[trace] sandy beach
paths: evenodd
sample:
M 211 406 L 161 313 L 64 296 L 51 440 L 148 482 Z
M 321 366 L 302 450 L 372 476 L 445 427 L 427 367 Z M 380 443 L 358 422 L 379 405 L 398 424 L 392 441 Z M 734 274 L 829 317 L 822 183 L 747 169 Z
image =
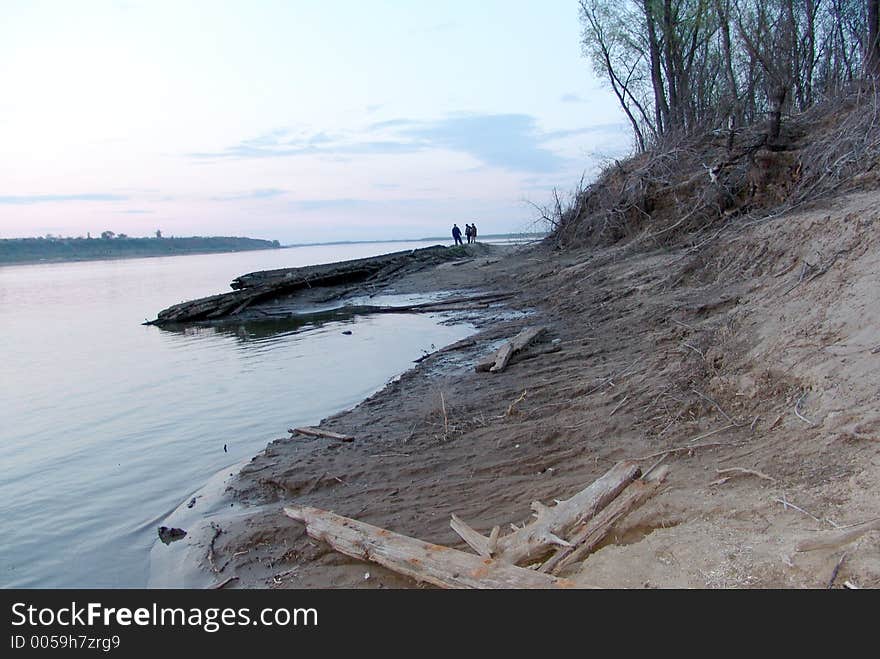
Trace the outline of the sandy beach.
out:
M 229 481 L 225 494 L 237 513 L 204 525 L 191 541 L 188 559 L 203 586 L 231 579 L 226 587 L 277 588 L 409 588 L 424 585 L 370 562 L 349 558 L 307 535 L 304 525 L 285 517 L 282 506 L 293 503 L 317 507 L 423 540 L 468 551 L 449 524 L 453 512 L 479 532 L 529 521 L 531 501 L 551 504 L 578 492 L 622 460 L 634 460 L 645 470 L 661 459 L 670 472 L 662 491 L 620 521 L 594 553 L 562 573 L 579 585 L 617 588 L 826 587 L 830 578 L 862 587 L 880 586 L 880 568 L 873 547 L 879 462 L 876 455 L 880 419 L 876 404 L 877 293 L 873 284 L 878 268 L 876 237 L 860 233 L 861 222 L 873 221 L 874 193 L 845 196 L 830 205 L 766 222 L 697 252 L 683 249 L 640 252 L 630 247 L 562 252 L 540 245 L 515 250 L 485 247 L 470 257 L 408 275 L 389 285 L 396 293 L 442 291 L 513 293 L 514 297 L 479 311 L 465 311 L 480 331 L 451 350 L 435 352 L 359 406 L 322 421 L 321 428 L 356 437 L 350 443 L 283 433 Z M 500 373 L 475 372 L 474 365 L 523 327 L 547 326 L 541 341 Z M 845 253 L 823 276 L 804 281 L 798 262 L 816 251 L 826 255 Z M 853 527 L 858 532 L 841 545 L 840 536 Z

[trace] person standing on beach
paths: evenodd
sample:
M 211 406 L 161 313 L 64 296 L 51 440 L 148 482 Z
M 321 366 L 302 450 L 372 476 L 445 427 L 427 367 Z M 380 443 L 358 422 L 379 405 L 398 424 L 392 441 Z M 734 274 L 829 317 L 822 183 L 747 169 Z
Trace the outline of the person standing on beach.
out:
M 470 229 L 471 240 L 475 243 L 476 243 L 477 233 L 477 229 L 475 223 L 470 224 Z
M 467 243 L 470 244 L 471 242 L 471 237 L 472 233 L 471 232 L 471 228 L 470 224 L 466 224 L 465 235 L 467 239 Z
M 452 230 L 452 235 L 454 239 L 456 245 L 464 245 L 461 237 L 461 231 L 457 224 L 454 224 Z

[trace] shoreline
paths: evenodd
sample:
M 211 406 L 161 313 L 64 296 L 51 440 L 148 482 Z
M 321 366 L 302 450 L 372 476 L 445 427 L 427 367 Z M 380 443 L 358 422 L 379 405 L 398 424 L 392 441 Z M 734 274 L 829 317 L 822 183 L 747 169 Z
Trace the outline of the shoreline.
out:
M 0 239 L 0 264 L 7 265 L 36 263 L 73 262 L 144 258 L 148 257 L 241 252 L 280 249 L 278 241 L 240 237 L 219 236 L 205 237 L 174 237 L 136 238 L 123 236 L 115 238 L 111 231 L 109 237 L 93 238 L 14 238 Z
M 156 540 L 150 553 L 149 588 L 208 588 L 217 583 L 212 568 L 212 550 L 221 536 L 215 537 L 215 525 L 222 525 L 224 535 L 262 508 L 264 504 L 252 505 L 239 498 L 232 490 L 245 472 L 248 476 L 261 471 L 252 465 L 277 442 L 288 443 L 289 439 L 277 439 L 259 454 L 215 473 L 163 519 L 162 525 L 187 528 L 185 542 L 176 542 L 166 547 Z M 392 294 L 427 295 L 440 293 L 460 286 L 470 277 L 461 275 L 465 272 L 462 261 L 444 261 L 439 266 L 449 276 L 437 278 L 433 272 L 423 270 L 404 274 L 401 279 L 393 279 L 387 286 Z M 419 376 L 423 363 L 443 353 L 455 342 L 414 360 L 410 368 L 394 377 L 365 399 L 321 421 L 321 425 L 348 414 L 385 396 L 387 391 L 395 388 L 403 381 Z M 442 308 L 433 312 L 446 317 L 443 323 L 457 323 L 467 322 L 484 327 L 495 324 L 492 313 L 512 314 L 501 309 L 500 303 L 490 299 L 482 308 L 462 311 L 458 309 L 444 312 Z M 491 266 L 506 254 L 523 248 L 515 245 L 483 245 L 465 258 L 474 268 Z M 487 288 L 470 288 L 467 293 L 478 297 Z M 478 327 L 473 334 L 457 343 L 469 343 L 470 338 L 482 332 Z M 221 325 L 231 320 L 221 318 L 207 323 Z M 194 498 L 200 499 L 191 509 L 186 505 Z M 311 443 L 308 439 L 293 439 L 299 441 Z M 320 439 L 312 448 L 320 448 Z M 192 321 L 201 325 L 207 321 Z
M 69 263 L 88 263 L 109 261 L 134 260 L 157 258 L 165 258 L 229 254 L 246 252 L 275 251 L 287 247 L 270 247 L 266 248 L 242 249 L 223 251 L 196 251 L 174 254 L 152 254 L 105 256 L 98 257 L 62 258 L 0 262 L 0 268 L 5 267 L 40 265 L 53 265 Z
M 870 358 L 841 369 L 836 353 L 814 351 L 803 338 L 859 336 L 865 355 L 880 342 L 875 317 L 842 290 L 872 291 L 877 269 L 872 250 L 879 239 L 865 235 L 850 218 L 871 213 L 875 198 L 867 193 L 755 225 L 696 253 L 685 248 L 635 251 L 625 246 L 560 252 L 543 245 L 437 265 L 388 283 L 397 292 L 444 290 L 507 292 L 515 295 L 492 308 L 458 313 L 479 315 L 478 331 L 455 349 L 433 351 L 390 384 L 352 408 L 322 420 L 320 428 L 356 437 L 354 443 L 296 436 L 274 440 L 229 480 L 224 493 L 242 514 L 216 527 L 213 537 L 194 538 L 191 562 L 215 582 L 234 577 L 228 588 L 414 588 L 421 584 L 374 563 L 350 558 L 309 537 L 303 524 L 284 516 L 284 505 L 312 506 L 427 542 L 470 551 L 449 525 L 454 513 L 479 533 L 529 522 L 533 500 L 550 506 L 577 493 L 622 461 L 634 461 L 645 471 L 661 460 L 670 473 L 659 493 L 622 519 L 590 556 L 560 573 L 578 585 L 611 588 L 823 588 L 840 555 L 834 549 L 799 553 L 801 543 L 834 529 L 874 518 L 880 470 L 874 437 L 880 422 L 873 405 Z M 561 348 L 524 355 L 501 373 L 476 372 L 475 364 L 524 327 L 546 325 L 545 341 Z M 785 292 L 798 284 L 797 263 L 817 245 L 849 255 L 843 271 L 800 287 L 798 297 Z M 880 574 L 872 557 L 878 532 L 873 531 L 848 548 L 844 579 L 855 573 L 862 587 L 880 586 Z M 714 263 L 725 262 L 728 276 L 720 280 Z

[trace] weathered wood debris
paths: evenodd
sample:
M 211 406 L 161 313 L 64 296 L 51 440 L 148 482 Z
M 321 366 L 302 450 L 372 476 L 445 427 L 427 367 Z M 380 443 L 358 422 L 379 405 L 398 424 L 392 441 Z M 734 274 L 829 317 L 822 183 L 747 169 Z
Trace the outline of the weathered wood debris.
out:
M 503 345 L 494 353 L 480 361 L 476 364 L 475 369 L 478 372 L 486 372 L 497 373 L 505 370 L 513 356 L 524 349 L 539 337 L 546 331 L 546 327 L 538 326 L 540 327 L 528 327 L 519 332 L 514 338 L 508 341 Z
M 351 284 L 380 284 L 391 276 L 412 272 L 446 261 L 472 256 L 466 250 L 438 245 L 431 247 L 403 251 L 372 257 L 327 264 L 254 272 L 236 278 L 230 285 L 233 291 L 176 304 L 160 312 L 156 319 L 146 324 L 158 325 L 219 319 L 239 314 L 253 304 L 319 287 L 341 286 Z
M 352 436 L 312 427 L 302 427 L 294 428 L 287 430 L 292 434 L 298 434 L 315 437 L 332 439 L 344 442 L 353 442 L 355 438 Z
M 541 588 L 586 587 L 581 583 L 557 577 L 563 569 L 583 560 L 602 543 L 624 516 L 641 505 L 660 489 L 668 474 L 668 467 L 659 467 L 644 475 L 634 462 L 620 462 L 600 478 L 570 498 L 549 506 L 537 501 L 532 503 L 535 519 L 502 536 L 496 525 L 486 537 L 453 513 L 450 526 L 476 554 L 418 540 L 327 511 L 304 506 L 289 506 L 284 509 L 286 515 L 305 524 L 310 537 L 326 542 L 342 553 L 358 559 L 373 561 L 416 580 L 447 588 Z
M 515 588 L 556 588 L 575 587 L 573 582 L 512 565 L 505 561 L 482 557 L 440 545 L 428 543 L 330 512 L 306 506 L 287 506 L 284 510 L 286 515 L 295 520 L 304 522 L 310 537 L 326 542 L 338 551 L 354 558 L 372 561 L 417 580 L 446 588 L 475 588 L 492 589 Z

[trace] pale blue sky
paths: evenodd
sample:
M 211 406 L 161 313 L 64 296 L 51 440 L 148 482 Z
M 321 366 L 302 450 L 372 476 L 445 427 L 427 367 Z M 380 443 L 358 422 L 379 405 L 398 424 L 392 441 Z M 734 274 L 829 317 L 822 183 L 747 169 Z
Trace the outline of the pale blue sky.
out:
M 160 229 L 167 235 L 243 235 L 292 242 L 445 236 L 452 224 L 476 221 L 482 234 L 530 230 L 536 214 L 524 200 L 545 203 L 552 187 L 569 190 L 584 171 L 589 177 L 600 161 L 630 151 L 628 128 L 614 101 L 580 54 L 578 8 L 576 0 L 502 0 L 429 2 L 418 0 L 233 1 L 85 0 L 51 2 L 0 0 L 0 237 L 97 234 L 106 229 L 141 237 Z

